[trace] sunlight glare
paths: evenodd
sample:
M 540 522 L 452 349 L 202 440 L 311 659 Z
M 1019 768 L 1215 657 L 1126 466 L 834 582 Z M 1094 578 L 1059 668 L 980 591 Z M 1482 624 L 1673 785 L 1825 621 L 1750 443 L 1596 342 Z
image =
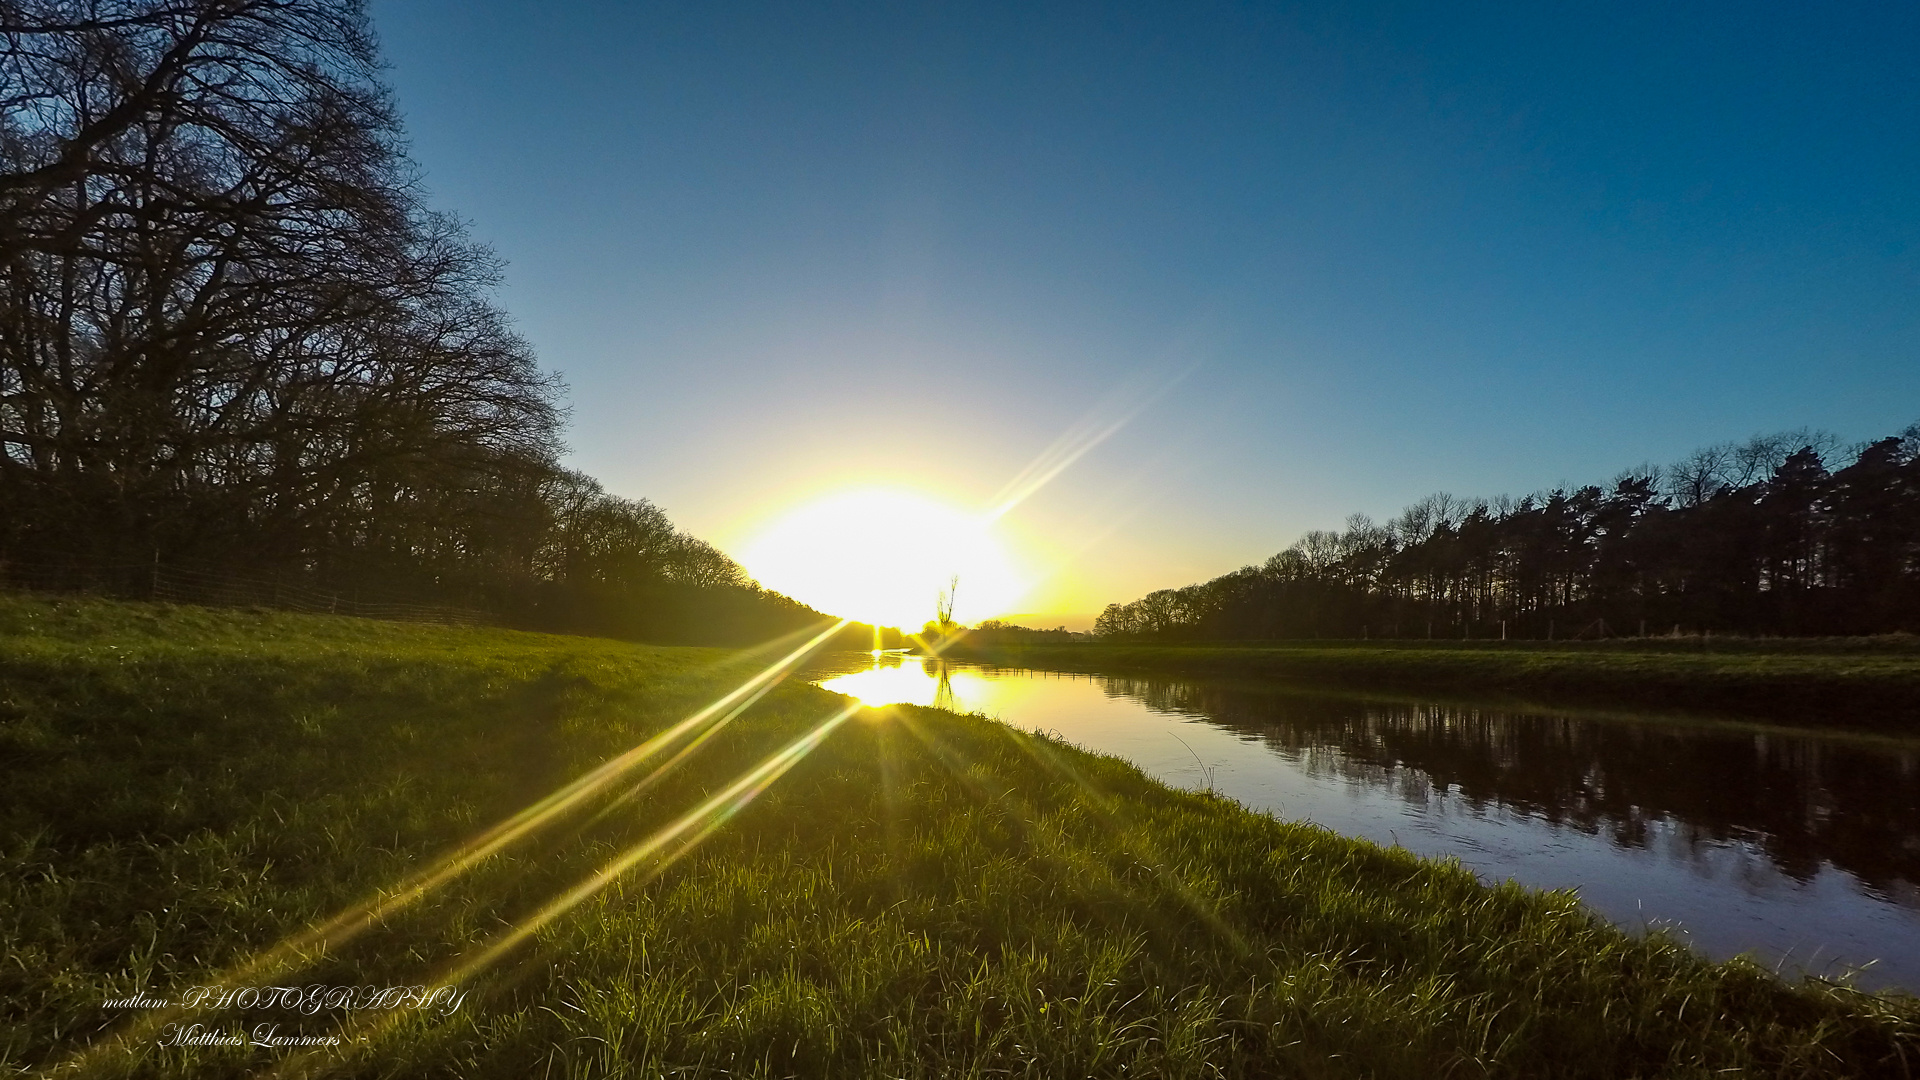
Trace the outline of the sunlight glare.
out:
M 906 663 L 878 661 L 870 668 L 824 679 L 816 683 L 824 689 L 857 698 L 865 705 L 876 708 L 894 704 L 933 706 L 937 703 L 965 712 L 996 713 L 1000 697 L 998 683 L 972 668 L 946 667 L 949 704 L 940 701 L 940 669 L 928 663 L 909 659 Z
M 936 598 L 955 574 L 960 578 L 955 619 L 969 624 L 1004 613 L 1019 600 L 1027 586 L 991 522 L 913 492 L 895 489 L 862 489 L 828 496 L 791 512 L 772 523 L 748 544 L 740 561 L 764 585 L 829 613 L 871 623 L 915 629 L 934 616 Z

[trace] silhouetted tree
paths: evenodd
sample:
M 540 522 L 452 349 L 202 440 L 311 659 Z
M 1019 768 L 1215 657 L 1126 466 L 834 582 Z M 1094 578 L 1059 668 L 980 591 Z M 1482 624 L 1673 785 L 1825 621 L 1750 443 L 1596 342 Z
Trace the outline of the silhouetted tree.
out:
M 484 294 L 497 269 L 493 257 L 419 202 L 360 4 L 345 0 L 27 0 L 0 5 L 0 259 L 0 491 L 11 511 L 9 547 L 133 556 L 155 553 L 293 559 L 341 540 L 403 549 L 464 503 L 446 494 L 479 486 L 507 460 L 550 461 L 558 425 L 551 384 Z
M 1248 566 L 1202 584 L 1152 593 L 1131 603 L 1109 605 L 1095 625 L 1100 636 L 1154 640 L 1233 640 L 1327 636 L 1576 636 L 1685 630 L 1770 634 L 1849 633 L 1920 630 L 1920 425 L 1861 448 L 1852 463 L 1830 475 L 1825 463 L 1838 440 L 1806 429 L 1704 448 L 1664 470 L 1645 467 L 1621 474 L 1608 491 L 1596 486 L 1481 502 L 1441 493 L 1410 506 L 1384 528 L 1357 514 L 1341 532 L 1313 531 L 1260 566 Z
M 0 0 L 0 553 L 0 562 L 191 563 L 302 575 L 483 605 L 544 625 L 646 635 L 759 636 L 821 619 L 819 613 L 759 589 L 724 553 L 679 532 L 650 504 L 619 499 L 558 466 L 559 390 L 490 298 L 499 261 L 421 200 L 361 0 Z

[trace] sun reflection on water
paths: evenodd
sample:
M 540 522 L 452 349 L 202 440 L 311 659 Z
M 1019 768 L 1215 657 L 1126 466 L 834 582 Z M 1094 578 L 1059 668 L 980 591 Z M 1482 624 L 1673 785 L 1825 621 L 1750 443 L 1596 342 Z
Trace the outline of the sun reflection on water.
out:
M 955 666 L 934 658 L 885 654 L 875 656 L 869 668 L 820 680 L 818 685 L 830 691 L 855 697 L 869 707 L 897 704 L 938 707 L 965 713 L 996 714 L 1004 694 L 998 681 L 976 669 Z

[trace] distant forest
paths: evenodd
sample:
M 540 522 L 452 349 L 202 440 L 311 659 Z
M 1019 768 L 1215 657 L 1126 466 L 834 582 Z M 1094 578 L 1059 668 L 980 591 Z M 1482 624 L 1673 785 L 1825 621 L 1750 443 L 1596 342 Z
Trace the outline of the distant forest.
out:
M 1847 635 L 1920 631 L 1920 423 L 1899 434 L 1842 450 L 1834 437 L 1802 430 L 1707 447 L 1668 468 L 1643 467 L 1617 476 L 1610 486 L 1557 490 L 1516 499 L 1466 500 L 1443 494 L 1426 497 L 1383 526 L 1356 514 L 1341 531 L 1315 531 L 1268 560 L 1200 584 L 1155 592 L 1130 603 L 1109 605 L 1095 625 L 1102 638 L 1156 641 L 1227 641 L 1300 638 L 1594 638 L 1644 634 Z
M 479 608 L 519 625 L 674 640 L 754 640 L 822 621 L 820 613 L 758 587 L 718 549 L 678 531 L 654 505 L 610 496 L 591 478 L 560 468 L 561 390 L 490 298 L 500 264 L 451 217 L 427 207 L 359 0 L 15 0 L 0 3 L 0 571 L 16 580 L 121 580 L 134 591 L 148 568 L 179 566 Z

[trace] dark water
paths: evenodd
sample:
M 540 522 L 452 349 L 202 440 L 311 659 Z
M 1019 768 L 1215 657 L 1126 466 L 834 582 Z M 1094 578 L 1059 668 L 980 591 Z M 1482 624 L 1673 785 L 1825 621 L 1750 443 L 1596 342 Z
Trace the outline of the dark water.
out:
M 1749 953 L 1769 965 L 1834 977 L 1852 975 L 1857 986 L 1920 989 L 1920 741 L 1626 718 L 1520 713 L 1467 706 L 1326 696 L 1243 682 L 1073 675 L 852 657 L 828 672 L 821 685 L 875 703 L 906 701 L 983 712 L 1025 729 L 1055 732 L 1091 750 L 1127 758 L 1166 783 L 1212 788 L 1249 806 L 1430 855 L 1455 857 L 1485 878 L 1575 890 L 1596 911 L 1629 928 L 1668 926 L 1713 957 Z

